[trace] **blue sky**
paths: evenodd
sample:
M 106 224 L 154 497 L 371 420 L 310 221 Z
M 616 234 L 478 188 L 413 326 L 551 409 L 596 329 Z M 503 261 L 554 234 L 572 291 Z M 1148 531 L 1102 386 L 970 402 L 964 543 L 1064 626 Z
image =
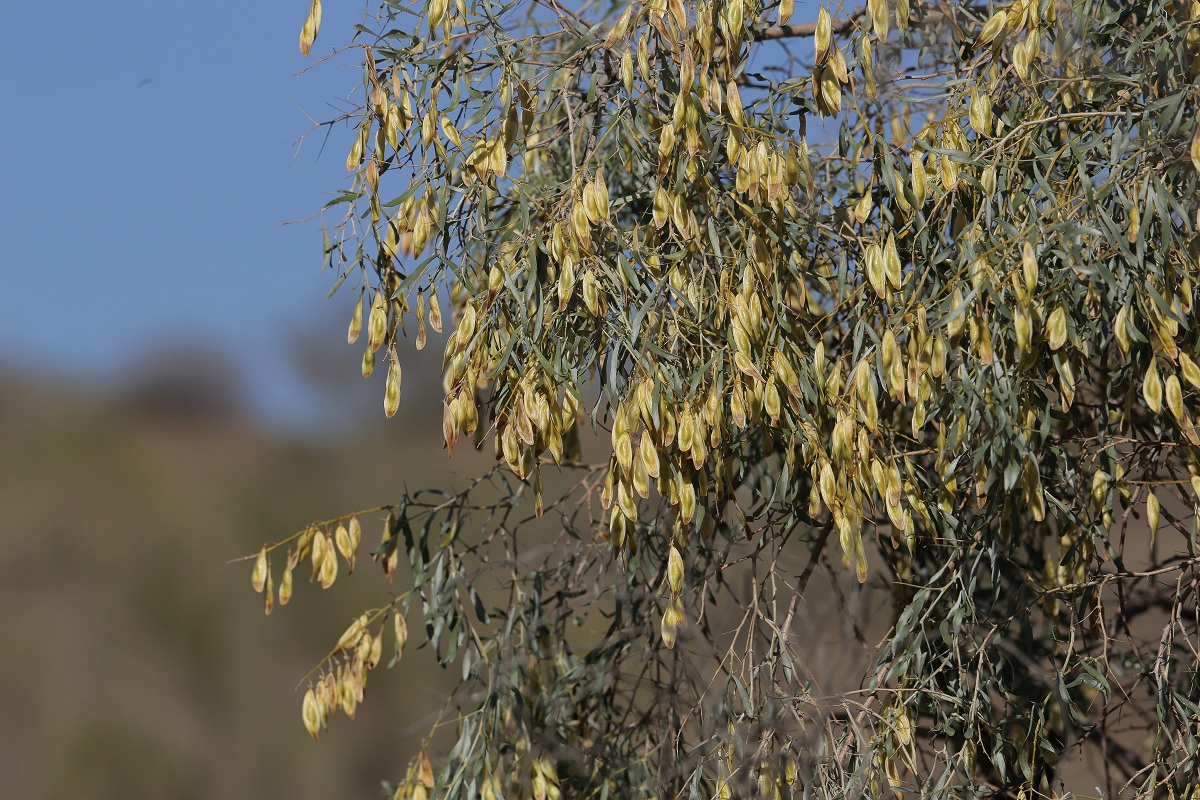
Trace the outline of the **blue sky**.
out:
M 345 179 L 340 140 L 318 161 L 319 142 L 306 143 L 297 156 L 294 141 L 310 127 L 306 114 L 323 119 L 329 99 L 346 95 L 358 82 L 351 53 L 297 79 L 294 74 L 312 62 L 300 55 L 295 42 L 308 7 L 306 0 L 94 3 L 71 0 L 52 4 L 11 3 L 0 31 L 0 96 L 8 121 L 0 127 L 0 166 L 3 287 L 0 291 L 0 359 L 7 363 L 104 382 L 145 353 L 182 341 L 213 344 L 256 373 L 248 382 L 254 405 L 280 424 L 308 423 L 313 412 L 288 361 L 288 336 L 308 324 L 325 326 L 330 336 L 342 336 L 352 297 L 324 300 L 332 278 L 320 272 L 320 229 L 317 221 L 283 227 L 280 222 L 310 216 Z M 326 2 L 325 27 L 313 54 L 328 54 L 335 39 L 344 40 L 364 8 L 363 4 Z
M 206 3 L 66 0 L 53 4 L 9 3 L 0 30 L 0 99 L 8 121 L 0 126 L 0 232 L 5 247 L 0 265 L 0 363 L 109 384 L 140 357 L 183 342 L 208 344 L 233 356 L 247 376 L 252 405 L 270 422 L 287 427 L 323 425 L 317 403 L 289 359 L 289 338 L 301 330 L 313 338 L 341 339 L 354 298 L 350 292 L 325 300 L 333 277 L 320 271 L 320 223 L 280 224 L 310 216 L 343 184 L 347 132 L 338 131 L 320 160 L 318 137 L 296 150 L 295 141 L 310 128 L 309 117 L 326 118 L 329 100 L 345 96 L 360 83 L 349 52 L 297 78 L 296 73 L 347 40 L 368 4 L 325 0 L 323 27 L 309 60 L 299 55 L 297 40 L 308 0 L 211 1 Z M 357 371 L 358 353 L 345 349 L 348 376 Z M 798 2 L 794 20 L 803 20 L 808 3 Z

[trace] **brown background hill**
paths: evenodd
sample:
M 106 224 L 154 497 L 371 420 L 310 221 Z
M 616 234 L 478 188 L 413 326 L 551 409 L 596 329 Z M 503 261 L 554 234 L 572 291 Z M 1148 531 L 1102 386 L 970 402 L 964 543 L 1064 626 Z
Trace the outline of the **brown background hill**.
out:
M 412 646 L 396 669 L 374 673 L 355 723 L 338 716 L 319 744 L 310 740 L 301 723 L 299 682 L 362 608 L 388 601 L 388 587 L 370 560 L 326 592 L 298 577 L 294 600 L 265 618 L 250 585 L 250 564 L 229 562 L 321 518 L 390 501 L 405 482 L 451 480 L 436 419 L 342 431 L 325 441 L 267 434 L 241 416 L 237 380 L 218 364 L 193 361 L 188 370 L 152 367 L 134 373 L 119 392 L 104 395 L 44 379 L 0 376 L 0 642 L 0 709 L 0 795 L 11 798 L 276 798 L 379 797 L 379 779 L 399 777 L 450 686 L 427 653 Z M 363 551 L 374 548 L 382 521 L 364 517 Z

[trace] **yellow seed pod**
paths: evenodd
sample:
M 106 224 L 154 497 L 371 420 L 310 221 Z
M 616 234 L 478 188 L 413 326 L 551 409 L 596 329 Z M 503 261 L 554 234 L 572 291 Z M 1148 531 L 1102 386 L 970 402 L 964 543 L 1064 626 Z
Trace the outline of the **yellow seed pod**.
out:
M 325 542 L 323 549 L 323 556 L 319 573 L 320 582 L 323 589 L 327 589 L 335 582 L 338 571 L 338 562 L 334 552 L 334 546 L 327 535 L 324 536 Z
M 287 605 L 289 602 L 293 593 L 293 577 L 294 565 L 290 558 L 282 576 L 279 592 L 279 601 L 281 605 Z
M 255 592 L 259 593 L 263 592 L 268 573 L 267 551 L 264 545 L 256 559 L 252 572 L 252 585 Z
M 672 649 L 676 641 L 678 626 L 673 609 L 669 607 L 663 616 L 661 626 L 661 635 L 663 643 L 668 649 Z
M 889 282 L 897 290 L 901 289 L 902 279 L 902 266 L 896 245 L 894 231 L 889 231 L 884 250 L 884 270 Z
M 369 378 L 373 373 L 375 357 L 374 353 L 375 352 L 368 347 L 364 352 L 361 365 L 361 373 L 364 378 Z
M 992 15 L 984 25 L 977 40 L 977 45 L 982 46 L 987 45 L 997 38 L 1008 24 L 1008 14 L 1007 9 L 1001 9 Z
M 338 552 L 349 562 L 353 560 L 354 552 L 351 548 L 349 534 L 347 527 L 340 523 L 335 530 L 334 541 L 337 547 Z
M 1024 288 L 1027 294 L 1031 295 L 1035 292 L 1038 280 L 1038 265 L 1033 246 L 1030 242 L 1026 241 L 1024 244 L 1022 254 L 1022 275 L 1024 283 Z
M 882 42 L 887 38 L 889 30 L 889 17 L 887 0 L 868 0 L 868 14 L 871 20 L 873 30 L 878 40 Z
M 615 438 L 614 451 L 618 461 L 623 470 L 627 472 L 631 469 L 633 461 L 633 449 L 631 437 L 628 431 L 621 431 Z
M 669 548 L 668 561 L 666 572 L 667 577 L 672 593 L 678 595 L 682 590 L 685 570 L 682 557 L 678 549 L 673 545 Z
M 778 11 L 777 24 L 781 26 L 786 25 L 790 19 L 794 11 L 794 0 L 781 0 Z
M 597 204 L 600 219 L 609 220 L 611 211 L 609 192 L 601 170 L 597 170 L 594 180 L 594 194 Z
M 361 292 L 360 296 L 354 310 L 351 321 L 349 326 L 347 339 L 349 344 L 354 344 L 358 339 L 360 335 L 362 327 L 364 304 L 364 298 Z
M 1177 422 L 1183 423 L 1187 416 L 1183 401 L 1182 389 L 1177 375 L 1171 374 L 1166 378 L 1165 385 L 1165 396 L 1167 405 Z
M 633 89 L 634 75 L 633 67 L 632 48 L 627 48 L 621 60 L 620 69 L 621 79 L 627 93 L 631 94 Z
M 1028 352 L 1032 330 L 1032 320 L 1029 308 L 1028 303 L 1020 303 L 1014 311 L 1014 326 L 1016 347 L 1019 352 Z
M 1097 469 L 1093 476 L 1091 486 L 1091 496 L 1094 506 L 1099 513 L 1107 509 L 1108 499 L 1109 475 L 1102 469 Z
M 1057 351 L 1065 344 L 1067 337 L 1067 332 L 1066 317 L 1064 308 L 1059 305 L 1050 315 L 1047 324 L 1046 332 L 1048 343 L 1051 349 Z
M 873 243 L 868 246 L 865 254 L 866 270 L 868 280 L 877 295 L 882 299 L 886 299 L 888 290 L 886 284 L 883 250 L 878 244 Z
M 628 520 L 632 522 L 637 520 L 637 507 L 628 483 L 622 480 L 616 483 L 617 505 L 621 512 Z
M 990 165 L 982 172 L 980 180 L 981 186 L 986 194 L 990 196 L 995 193 L 996 189 L 997 171 L 995 165 Z
M 428 19 L 429 29 L 431 33 L 435 32 L 437 28 L 441 25 L 445 17 L 448 6 L 448 0 L 430 0 L 428 8 Z
M 911 159 L 911 187 L 918 208 L 922 207 L 925 203 L 927 196 L 927 176 L 923 160 L 923 156 L 919 153 L 914 152 Z
M 973 90 L 971 93 L 968 120 L 972 128 L 981 136 L 987 137 L 991 135 L 992 123 L 992 100 L 988 93 L 984 91 Z
M 1180 351 L 1178 355 L 1179 364 L 1182 376 L 1193 388 L 1200 389 L 1200 368 L 1193 359 L 1184 352 Z
M 826 7 L 822 4 L 820 8 L 816 25 L 814 41 L 815 45 L 815 65 L 822 65 L 828 56 L 832 39 L 831 24 L 831 17 Z
M 309 688 L 304 697 L 302 705 L 302 718 L 306 729 L 315 741 L 318 737 L 322 717 L 316 695 L 313 689 Z
M 764 409 L 773 423 L 777 423 L 781 412 L 781 400 L 778 388 L 775 380 L 772 376 L 768 381 L 764 391 Z
M 1128 328 L 1128 318 L 1129 308 L 1127 305 L 1120 308 L 1114 318 L 1114 336 L 1120 349 L 1124 355 L 1128 356 L 1132 343 Z
M 384 407 L 385 415 L 389 418 L 393 417 L 397 412 L 401 394 L 401 369 L 397 354 L 393 348 L 390 354 L 390 362 L 385 387 Z
M 377 292 L 374 297 L 368 321 L 368 349 L 373 352 L 378 350 L 382 345 L 386 336 L 387 318 L 387 310 L 383 292 Z
M 593 270 L 586 270 L 583 275 L 582 280 L 582 293 L 585 306 L 592 316 L 598 316 L 600 312 L 599 305 L 599 290 L 596 277 Z
M 1148 408 L 1155 413 L 1161 413 L 1163 389 L 1157 366 L 1157 357 L 1153 355 L 1143 379 L 1142 394 Z
M 1147 523 L 1150 534 L 1150 544 L 1152 548 L 1155 541 L 1156 534 L 1160 521 L 1160 503 L 1154 491 L 1151 489 L 1147 491 L 1146 506 Z
M 730 81 L 726 87 L 726 102 L 730 120 L 738 127 L 746 127 L 746 120 L 738 88 L 736 82 Z

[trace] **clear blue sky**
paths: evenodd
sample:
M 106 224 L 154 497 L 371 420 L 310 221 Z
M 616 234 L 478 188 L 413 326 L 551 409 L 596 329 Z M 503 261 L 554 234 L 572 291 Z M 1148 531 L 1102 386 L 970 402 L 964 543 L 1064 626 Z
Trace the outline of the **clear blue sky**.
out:
M 295 74 L 345 41 L 366 7 L 361 0 L 325 0 L 323 28 L 309 60 L 298 54 L 297 39 L 308 0 L 191 3 L 133 0 L 103 3 L 68 0 L 56 3 L 9 3 L 0 30 L 0 104 L 7 120 L 0 126 L 0 232 L 4 244 L 0 263 L 0 362 L 106 383 L 139 357 L 177 342 L 203 342 L 232 355 L 247 374 L 252 405 L 276 424 L 320 424 L 315 406 L 288 360 L 288 337 L 303 328 L 315 337 L 342 338 L 352 295 L 324 300 L 333 278 L 320 271 L 320 223 L 279 224 L 312 215 L 345 180 L 346 131 L 338 131 L 322 159 L 316 137 L 296 153 L 295 140 L 310 128 L 307 115 L 325 119 L 330 99 L 343 97 L 360 83 L 349 52 L 298 78 Z M 354 372 L 358 355 L 347 348 L 345 358 Z M 796 21 L 805 18 L 807 2 L 797 2 Z
M 192 3 L 130 0 L 106 3 L 68 1 L 49 4 L 11 3 L 0 26 L 0 97 L 6 120 L 0 127 L 0 230 L 4 245 L 0 263 L 0 361 L 103 382 L 147 352 L 177 341 L 210 343 L 256 371 L 249 383 L 254 406 L 286 424 L 306 421 L 302 387 L 288 364 L 286 337 L 313 319 L 341 337 L 349 295 L 326 302 L 330 273 L 320 273 L 320 223 L 279 224 L 311 215 L 346 180 L 341 140 L 318 161 L 319 141 L 306 142 L 297 156 L 294 141 L 310 127 L 305 111 L 320 120 L 328 111 L 327 102 L 352 90 L 359 78 L 349 66 L 353 53 L 298 78 L 294 74 L 312 62 L 299 54 L 296 41 L 308 0 Z M 326 54 L 361 18 L 363 3 L 330 0 L 314 54 Z

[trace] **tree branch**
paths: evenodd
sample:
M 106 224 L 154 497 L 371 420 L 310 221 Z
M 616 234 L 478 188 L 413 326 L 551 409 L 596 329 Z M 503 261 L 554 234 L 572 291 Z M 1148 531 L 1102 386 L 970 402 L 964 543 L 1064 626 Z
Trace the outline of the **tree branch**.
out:
M 793 25 L 780 25 L 768 27 L 755 32 L 754 41 L 764 41 L 815 36 L 817 25 L 816 21 Z M 843 35 L 851 33 L 866 16 L 866 8 L 860 8 L 847 17 L 832 21 L 831 30 L 832 35 Z M 950 11 L 943 3 L 941 8 L 923 8 L 919 18 L 913 19 L 922 23 L 935 23 L 945 21 L 953 22 Z M 954 25 L 956 32 L 960 31 L 957 25 Z

